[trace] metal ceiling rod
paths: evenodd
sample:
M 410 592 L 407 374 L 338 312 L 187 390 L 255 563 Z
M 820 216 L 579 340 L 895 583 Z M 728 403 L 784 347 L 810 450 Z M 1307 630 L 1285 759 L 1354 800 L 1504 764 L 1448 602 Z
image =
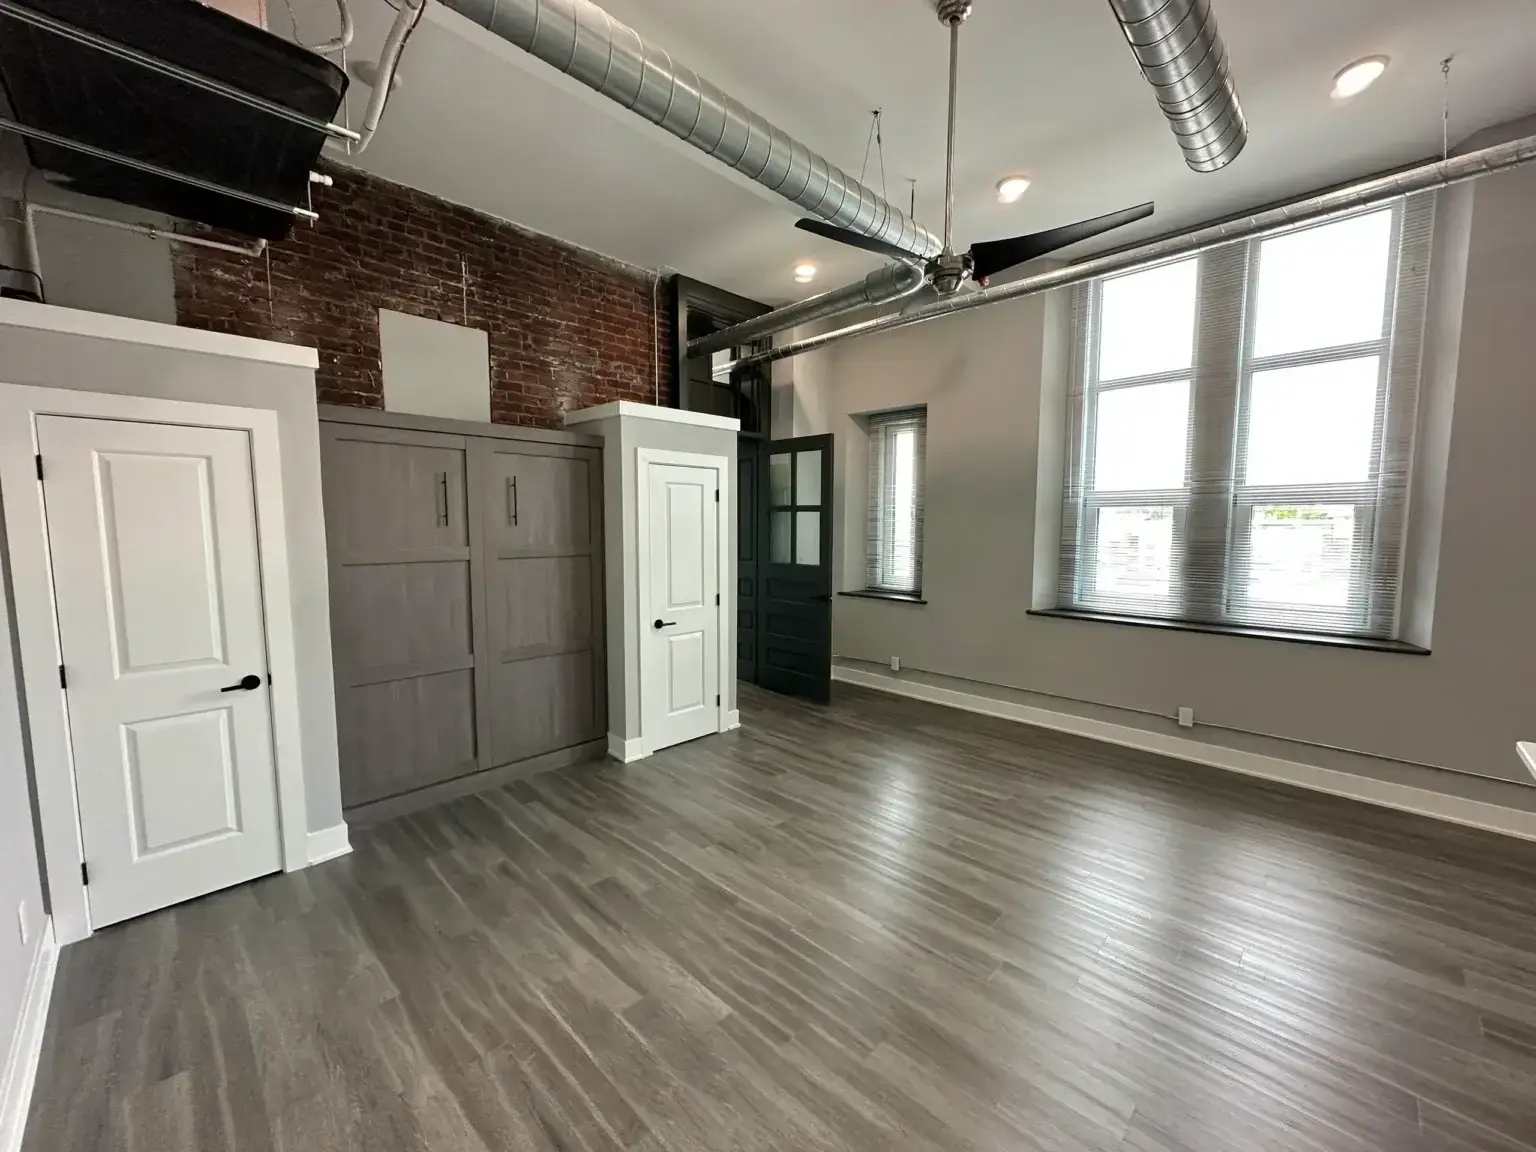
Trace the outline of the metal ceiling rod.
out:
M 842 313 L 889 303 L 908 297 L 922 288 L 926 281 L 925 270 L 918 264 L 896 263 L 878 269 L 857 282 L 773 311 L 708 335 L 689 341 L 686 347 L 687 358 L 698 357 L 744 345 L 800 325 L 828 318 Z
M 9 16 L 45 31 L 87 46 L 215 95 L 237 102 L 275 117 L 340 139 L 357 140 L 358 132 L 321 120 L 215 79 L 168 62 L 29 8 L 13 0 L 0 0 L 0 15 Z
M 90 145 L 40 129 L 21 124 L 8 118 L 0 117 L 0 130 L 8 130 L 27 137 L 142 172 L 254 205 L 308 220 L 319 220 L 318 214 L 311 210 L 282 202 L 169 169 L 156 164 Z
M 1111 7 L 1185 155 L 1187 166 L 1198 172 L 1214 172 L 1231 162 L 1241 151 L 1247 139 L 1247 126 L 1229 69 L 1227 53 L 1208 0 L 1108 0 Z
M 443 0 L 445 6 L 611 99 L 816 216 L 836 226 L 887 243 L 920 258 L 939 254 L 942 241 L 874 192 L 652 44 L 588 0 Z
M 884 332 L 1007 300 L 1018 299 L 1280 232 L 1297 225 L 1323 221 L 1421 192 L 1430 191 L 1536 162 L 1536 136 L 1529 136 L 1484 149 L 1371 178 L 1214 225 L 1203 227 L 1130 249 L 972 293 L 943 297 L 900 313 L 871 319 L 841 329 L 745 356 L 728 366 L 729 370 L 800 355 L 852 337 Z

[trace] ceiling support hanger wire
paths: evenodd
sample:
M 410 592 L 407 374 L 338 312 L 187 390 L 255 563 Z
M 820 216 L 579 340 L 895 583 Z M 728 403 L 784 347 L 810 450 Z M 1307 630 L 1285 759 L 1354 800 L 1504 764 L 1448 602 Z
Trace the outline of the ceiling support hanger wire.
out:
M 1442 125 L 1442 160 L 1449 160 L 1450 85 L 1451 68 L 1454 58 L 1454 54 L 1443 59 L 1440 64 L 1443 80 Z

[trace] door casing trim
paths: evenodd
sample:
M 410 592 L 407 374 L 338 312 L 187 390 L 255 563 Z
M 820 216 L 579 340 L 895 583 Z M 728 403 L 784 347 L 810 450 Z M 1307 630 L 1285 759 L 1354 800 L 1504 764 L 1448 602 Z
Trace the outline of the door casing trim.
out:
M 650 520 L 648 470 L 652 464 L 671 465 L 712 469 L 717 473 L 717 551 L 719 604 L 716 609 L 719 656 L 717 675 L 720 700 L 716 708 L 716 732 L 727 731 L 730 712 L 735 702 L 726 691 L 728 659 L 734 676 L 734 655 L 730 651 L 730 632 L 728 626 L 734 604 L 729 527 L 733 496 L 730 486 L 730 459 L 724 456 L 637 447 L 635 476 L 637 603 L 635 622 L 636 658 L 640 665 L 638 678 L 641 754 L 647 756 L 658 750 L 648 729 L 644 670 L 645 618 L 650 589 L 648 550 Z
M 0 383 L 0 497 L 3 501 L 21 677 L 54 931 L 60 947 L 92 935 L 87 896 L 79 867 L 84 858 L 66 713 L 57 669 L 61 661 L 42 486 L 36 476 L 37 416 L 57 416 L 185 425 L 244 431 L 249 434 L 270 689 L 271 738 L 276 777 L 283 869 L 292 872 L 309 864 L 304 769 L 278 419 L 276 412 L 231 406 Z

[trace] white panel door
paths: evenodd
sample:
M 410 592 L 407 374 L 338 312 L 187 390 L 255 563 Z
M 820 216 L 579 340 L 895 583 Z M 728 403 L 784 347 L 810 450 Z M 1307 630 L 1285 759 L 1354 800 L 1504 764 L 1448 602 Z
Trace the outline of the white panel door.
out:
M 650 463 L 640 481 L 648 490 L 648 540 L 642 542 L 642 563 L 648 564 L 648 604 L 642 606 L 642 679 L 643 741 L 648 752 L 718 731 L 720 679 L 719 654 L 719 539 L 716 494 L 719 476 L 715 469 Z
M 249 437 L 245 431 L 48 416 L 37 419 L 48 533 L 67 686 L 66 698 L 93 927 L 111 924 L 282 868 Z

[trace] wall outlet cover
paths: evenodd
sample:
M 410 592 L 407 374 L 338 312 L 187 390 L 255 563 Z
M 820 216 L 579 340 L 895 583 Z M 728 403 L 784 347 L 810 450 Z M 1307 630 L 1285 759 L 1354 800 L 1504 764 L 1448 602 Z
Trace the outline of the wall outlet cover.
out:
M 900 664 L 900 659 L 897 655 L 890 658 L 890 667 L 893 672 L 899 672 L 901 667 Z
M 1192 707 L 1182 707 L 1178 707 L 1177 718 L 1179 726 L 1185 728 L 1191 728 L 1195 727 L 1194 710 Z

